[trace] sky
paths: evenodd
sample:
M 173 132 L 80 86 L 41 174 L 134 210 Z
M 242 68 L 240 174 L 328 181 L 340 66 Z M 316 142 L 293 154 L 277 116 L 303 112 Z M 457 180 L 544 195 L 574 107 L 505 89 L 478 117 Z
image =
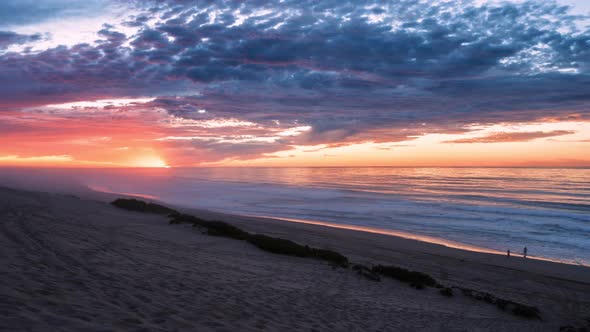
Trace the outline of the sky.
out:
M 306 0 L 253 1 L 172 0 L 2 0 L 0 6 L 0 166 L 119 167 L 264 166 L 481 166 L 590 167 L 590 2 L 584 0 L 530 1 L 443 0 L 437 1 L 405 0 L 390 1 Z

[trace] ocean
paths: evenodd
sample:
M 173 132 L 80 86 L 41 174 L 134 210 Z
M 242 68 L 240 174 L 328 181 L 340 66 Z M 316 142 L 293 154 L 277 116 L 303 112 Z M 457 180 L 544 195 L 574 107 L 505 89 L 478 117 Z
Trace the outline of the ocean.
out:
M 73 170 L 66 171 L 68 177 L 95 190 L 147 196 L 172 204 L 229 213 L 282 218 L 398 232 L 450 245 L 479 248 L 485 251 L 505 252 L 509 248 L 515 256 L 526 246 L 530 255 L 569 263 L 590 265 L 590 169 L 550 168 L 442 168 L 345 167 L 341 168 L 204 168 Z

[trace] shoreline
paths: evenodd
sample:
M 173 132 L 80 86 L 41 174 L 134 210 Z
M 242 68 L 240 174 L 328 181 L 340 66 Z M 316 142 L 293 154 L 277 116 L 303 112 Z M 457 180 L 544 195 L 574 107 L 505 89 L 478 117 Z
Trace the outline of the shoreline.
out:
M 394 230 L 368 226 L 362 226 L 346 224 L 341 224 L 333 222 L 294 218 L 276 216 L 256 215 L 219 211 L 206 210 L 222 215 L 252 218 L 258 218 L 307 224 L 341 229 L 345 229 L 375 234 L 379 234 L 439 245 L 451 248 L 474 252 L 483 253 L 506 257 L 507 252 L 478 246 L 447 239 L 441 237 L 421 235 L 399 230 Z M 184 209 L 199 211 L 203 211 L 203 209 L 171 203 L 163 201 L 157 196 L 146 194 L 116 192 L 96 187 L 88 187 L 89 190 L 93 192 L 112 196 L 112 199 L 122 196 L 148 200 Z M 577 266 L 590 267 L 590 263 L 584 263 L 574 260 L 553 258 L 531 255 L 527 255 L 527 259 Z M 511 259 L 516 259 L 523 258 L 521 252 L 511 252 Z
M 300 223 L 309 224 L 327 227 L 353 230 L 362 232 L 387 235 L 412 240 L 428 243 L 437 244 L 452 248 L 460 249 L 469 251 L 496 254 L 501 254 L 501 252 L 481 247 L 472 246 L 458 242 L 435 237 L 418 235 L 413 233 L 395 230 L 390 230 L 381 228 L 366 226 L 361 226 L 346 224 L 341 224 L 330 222 L 319 221 L 313 220 L 292 218 L 257 215 L 242 215 L 248 217 L 272 219 Z
M 200 216 L 208 216 L 232 223 L 238 222 L 244 226 L 255 221 L 267 223 L 287 224 L 300 224 L 314 227 L 321 231 L 321 229 L 337 229 L 347 231 L 364 233 L 370 235 L 384 236 L 399 240 L 410 241 L 418 246 L 422 244 L 429 248 L 435 248 L 439 247 L 459 251 L 452 255 L 467 256 L 471 253 L 491 256 L 494 263 L 502 265 L 506 263 L 513 265 L 513 261 L 526 262 L 545 262 L 567 266 L 587 268 L 590 272 L 590 265 L 575 262 L 528 255 L 526 259 L 514 252 L 510 259 L 506 259 L 506 252 L 471 245 L 436 237 L 424 236 L 402 231 L 390 230 L 364 226 L 360 226 L 294 218 L 242 214 L 238 213 L 217 211 L 197 208 L 165 202 L 156 196 L 147 194 L 129 193 L 116 192 L 96 187 L 86 187 L 61 193 L 66 195 L 75 194 L 87 199 L 96 200 L 108 203 L 117 198 L 124 197 L 142 199 L 187 211 Z M 13 190 L 28 190 L 37 192 L 31 189 L 18 189 Z M 586 282 L 590 284 L 590 274 Z M 519 268 L 516 265 L 509 268 Z M 248 223 L 243 224 L 244 220 Z
M 445 247 L 473 252 L 491 254 L 506 257 L 506 252 L 467 244 L 459 242 L 431 236 L 425 236 L 403 231 L 391 230 L 366 226 L 361 226 L 320 221 L 272 216 L 237 214 L 246 217 L 261 218 L 277 220 L 321 226 L 335 228 L 351 230 L 368 233 L 379 234 L 427 243 L 445 246 Z M 590 264 L 586 264 L 564 259 L 563 260 L 531 255 L 527 255 L 526 259 L 536 260 L 576 266 L 590 267 Z M 522 253 L 512 252 L 510 259 L 524 258 Z
M 355 252 L 346 251 L 346 245 L 341 245 L 335 241 L 324 242 L 328 239 L 353 240 L 362 239 L 367 248 L 372 246 L 376 242 L 384 242 L 394 250 L 404 254 L 410 253 L 417 254 L 413 257 L 423 256 L 425 261 L 439 258 L 443 258 L 454 261 L 474 263 L 480 265 L 485 265 L 495 268 L 525 272 L 536 273 L 553 278 L 566 280 L 590 286 L 590 266 L 579 264 L 573 264 L 530 256 L 526 258 L 519 256 L 512 256 L 508 259 L 505 254 L 500 254 L 484 250 L 480 251 L 466 249 L 428 241 L 422 241 L 415 238 L 389 234 L 387 230 L 383 232 L 372 232 L 357 229 L 338 224 L 332 226 L 313 222 L 299 222 L 282 218 L 235 214 L 168 204 L 159 201 L 155 201 L 201 218 L 218 220 L 238 226 L 244 230 L 274 236 L 280 236 L 299 243 L 320 246 L 324 244 L 327 248 L 345 252 L 352 257 L 358 256 Z M 382 260 L 366 258 L 360 262 L 368 263 L 372 262 L 382 263 L 387 262 Z M 323 237 L 321 242 L 309 241 L 316 237 Z M 408 267 L 420 267 L 419 263 Z

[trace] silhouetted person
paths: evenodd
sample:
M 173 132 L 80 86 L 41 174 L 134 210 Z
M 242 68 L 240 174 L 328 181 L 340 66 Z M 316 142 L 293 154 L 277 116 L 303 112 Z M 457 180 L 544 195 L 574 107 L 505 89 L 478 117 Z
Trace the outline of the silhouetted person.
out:
M 510 258 L 511 252 L 509 248 L 507 251 L 507 258 Z
M 526 258 L 527 258 L 527 250 L 528 252 L 526 245 L 523 250 L 523 257 Z

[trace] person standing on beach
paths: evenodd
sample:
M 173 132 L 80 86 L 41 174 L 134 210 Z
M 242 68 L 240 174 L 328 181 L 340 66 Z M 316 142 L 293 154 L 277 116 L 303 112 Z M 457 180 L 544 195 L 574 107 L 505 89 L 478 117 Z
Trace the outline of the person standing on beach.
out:
M 507 258 L 510 258 L 511 252 L 509 248 L 507 251 Z
M 527 258 L 527 250 L 528 252 L 526 245 L 523 250 L 523 257 L 526 258 Z

